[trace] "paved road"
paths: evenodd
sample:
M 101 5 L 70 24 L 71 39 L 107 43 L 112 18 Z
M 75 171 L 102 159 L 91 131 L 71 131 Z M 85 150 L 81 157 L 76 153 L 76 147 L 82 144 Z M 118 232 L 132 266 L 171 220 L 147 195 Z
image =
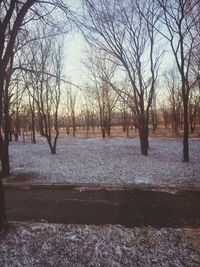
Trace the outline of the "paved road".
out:
M 45 220 L 54 223 L 67 223 L 90 224 L 120 224 L 128 227 L 141 226 L 146 226 L 150 225 L 156 227 L 200 227 L 200 190 L 196 190 L 182 189 L 176 192 L 168 193 L 170 192 L 157 191 L 153 188 L 145 187 L 126 187 L 112 189 L 111 187 L 107 187 L 90 185 L 86 187 L 81 185 L 80 186 L 70 185 L 61 186 L 6 186 L 6 209 L 8 220 L 23 221 L 38 221 Z

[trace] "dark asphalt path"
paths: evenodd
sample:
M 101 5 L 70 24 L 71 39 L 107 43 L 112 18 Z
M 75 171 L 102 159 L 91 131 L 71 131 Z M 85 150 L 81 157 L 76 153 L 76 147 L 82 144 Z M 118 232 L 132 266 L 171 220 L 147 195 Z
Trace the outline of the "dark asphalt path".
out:
M 82 185 L 48 186 L 34 186 L 18 185 L 14 186 L 10 185 L 5 187 L 6 193 L 6 211 L 8 220 L 17 221 L 38 221 L 45 220 L 52 223 L 67 223 L 90 224 L 120 224 L 129 227 L 140 226 L 167 227 L 200 227 L 200 190 L 188 189 L 180 189 L 176 192 L 171 192 L 155 191 L 155 188 L 138 186 L 139 187 L 117 187 L 113 189 L 109 186 L 87 185 L 87 187 Z

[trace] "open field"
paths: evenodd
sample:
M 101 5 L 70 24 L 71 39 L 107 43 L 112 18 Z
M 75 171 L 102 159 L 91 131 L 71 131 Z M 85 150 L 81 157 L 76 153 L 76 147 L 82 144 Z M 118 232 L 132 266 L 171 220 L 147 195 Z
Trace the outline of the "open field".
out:
M 190 140 L 190 162 L 186 163 L 182 162 L 182 140 L 178 138 L 150 138 L 150 148 L 148 158 L 140 154 L 139 140 L 137 137 L 133 138 L 107 138 L 104 140 L 101 138 L 84 138 L 62 137 L 58 140 L 57 151 L 57 155 L 51 155 L 46 140 L 38 136 L 37 144 L 17 142 L 19 143 L 12 142 L 10 145 L 10 152 L 12 177 L 5 180 L 8 182 L 48 183 L 99 183 L 136 184 L 167 185 L 171 186 L 182 185 L 189 185 L 200 186 L 200 139 L 194 138 Z
M 31 144 L 27 138 L 26 143 L 19 142 L 10 144 L 11 167 L 12 173 L 11 177 L 6 178 L 4 182 L 11 183 L 8 187 L 15 188 L 20 185 L 11 185 L 15 183 L 27 184 L 23 189 L 29 194 L 28 188 L 30 183 L 37 187 L 41 184 L 58 184 L 62 188 L 62 184 L 69 183 L 78 184 L 92 183 L 108 184 L 112 187 L 138 185 L 142 188 L 148 187 L 148 185 L 165 188 L 178 186 L 193 187 L 200 187 L 200 139 L 194 138 L 190 139 L 190 163 L 182 163 L 182 140 L 178 138 L 150 138 L 149 157 L 141 156 L 138 137 L 128 138 L 119 137 L 103 139 L 99 137 L 84 138 L 79 136 L 75 138 L 61 136 L 58 141 L 57 154 L 51 156 L 46 140 L 40 137 L 37 138 L 37 144 Z M 198 267 L 200 263 L 200 228 L 170 228 L 166 225 L 162 228 L 144 227 L 134 227 L 130 229 L 123 226 L 106 224 L 98 225 L 61 224 L 24 222 L 18 223 L 11 222 L 9 229 L 0 234 L 0 266 L 6 267 L 15 266 L 70 266 L 75 267 L 80 266 L 131 267 L 140 266 L 144 267 L 179 266 Z M 162 199 L 158 202 L 164 205 L 163 214 L 167 208 L 170 215 L 174 214 L 168 203 Z M 54 206 L 50 205 L 48 212 L 56 214 L 56 206 L 59 202 L 63 206 L 61 201 L 55 201 Z M 139 207 L 133 209 L 139 217 L 141 211 Z M 170 191 L 171 198 L 176 197 L 175 189 Z M 74 199 L 69 191 L 70 201 Z M 43 193 L 39 199 L 43 203 Z M 36 209 L 41 212 L 39 203 Z M 176 203 L 182 205 L 182 199 Z M 142 199 L 150 204 L 144 196 Z M 161 212 L 157 216 L 162 219 Z M 77 194 L 74 198 L 77 204 Z M 105 205 L 105 199 L 100 203 Z M 91 200 L 91 191 L 88 196 Z M 79 192 L 84 195 L 84 190 Z M 126 205 L 121 211 L 126 210 Z M 42 216 L 37 221 L 42 221 Z M 190 209 L 184 211 L 190 213 Z M 189 205 L 186 198 L 186 205 Z M 35 201 L 36 197 L 31 197 Z M 152 208 L 156 210 L 153 204 Z

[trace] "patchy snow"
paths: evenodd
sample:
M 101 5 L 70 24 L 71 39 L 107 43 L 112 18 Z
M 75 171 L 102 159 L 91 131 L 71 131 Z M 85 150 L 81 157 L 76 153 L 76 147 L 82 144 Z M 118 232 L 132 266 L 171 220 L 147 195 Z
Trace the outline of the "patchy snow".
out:
M 180 185 L 200 185 L 200 139 L 190 139 L 190 162 L 186 163 L 182 162 L 182 140 L 177 138 L 150 138 L 150 148 L 148 157 L 140 155 L 139 138 L 128 139 L 124 138 L 108 138 L 104 140 L 100 138 L 85 138 L 62 137 L 58 140 L 57 151 L 57 155 L 51 155 L 46 140 L 40 137 L 37 144 L 12 142 L 10 145 L 11 169 L 12 173 L 16 175 L 15 179 L 10 179 L 10 181 L 20 182 L 43 183 L 127 183 L 131 184 Z M 19 173 L 25 174 L 21 180 Z
M 18 224 L 11 224 L 9 231 L 0 233 L 0 266 L 4 267 L 17 266 L 72 266 L 76 267 L 81 266 L 123 266 L 140 266 L 144 267 L 155 266 L 200 266 L 200 229 L 177 229 L 167 228 L 157 229 L 150 227 L 145 227 L 129 229 L 118 225 L 103 225 L 99 226 L 91 225 L 63 225 L 42 223 L 28 224 Z M 190 139 L 190 163 L 182 163 L 182 140 L 177 138 L 150 139 L 149 157 L 141 156 L 138 138 L 127 139 L 123 138 L 108 138 L 104 140 L 100 138 L 84 138 L 61 137 L 58 141 L 57 154 L 51 156 L 46 140 L 39 137 L 37 144 L 14 142 L 10 144 L 11 168 L 13 176 L 6 179 L 7 182 L 48 183 L 77 183 L 148 184 L 173 186 L 178 185 L 191 185 L 200 186 L 200 139 Z
M 148 227 L 128 229 L 117 225 L 113 226 L 109 225 L 99 226 L 77 225 L 36 224 L 12 224 L 10 230 L 6 233 L 0 233 L 0 266 L 4 267 L 17 266 L 77 266 L 103 266 L 107 267 L 112 266 L 140 266 L 144 267 L 155 266 L 159 267 L 164 266 L 199 266 L 200 262 L 200 229 L 176 229 L 168 228 L 156 229 Z

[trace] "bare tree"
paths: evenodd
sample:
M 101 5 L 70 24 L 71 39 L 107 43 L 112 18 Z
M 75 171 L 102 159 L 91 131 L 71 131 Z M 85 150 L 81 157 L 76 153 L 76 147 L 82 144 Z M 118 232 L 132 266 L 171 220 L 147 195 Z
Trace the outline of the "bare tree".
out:
M 36 117 L 35 114 L 36 105 L 35 100 L 35 90 L 33 90 L 33 95 L 31 96 L 30 92 L 28 95 L 29 101 L 29 105 L 31 113 L 31 133 L 32 131 L 31 136 L 32 134 L 31 138 L 31 142 L 34 144 L 36 144 L 36 133 L 35 118 Z
M 15 117 L 14 130 L 15 140 L 17 143 L 20 133 L 20 123 L 19 114 L 21 101 L 23 96 L 23 92 L 20 92 L 19 85 L 19 81 L 17 78 L 16 85 L 16 90 L 14 102 L 13 105 L 14 103 L 14 113 Z
M 71 125 L 72 127 L 72 134 L 74 138 L 76 134 L 76 116 L 75 111 L 77 96 L 76 92 L 73 91 L 71 86 L 70 85 L 67 89 L 67 95 L 66 93 L 67 99 L 66 105 L 67 111 L 67 126 L 68 132 Z
M 157 8 L 153 1 L 134 1 L 128 0 L 124 1 L 92 0 L 85 0 L 85 12 L 86 16 L 83 23 L 87 31 L 85 35 L 90 44 L 94 44 L 99 47 L 112 57 L 116 59 L 117 62 L 126 73 L 131 85 L 131 90 L 129 95 L 134 103 L 138 124 L 141 148 L 141 152 L 144 156 L 148 154 L 148 134 L 149 112 L 152 102 L 158 73 L 159 59 L 159 52 L 155 53 L 155 44 L 156 36 L 154 28 L 158 21 L 158 14 L 154 15 L 153 11 Z M 149 18 L 150 22 L 146 19 Z
M 105 53 L 104 52 L 100 58 L 97 57 L 93 62 L 93 65 L 96 65 L 97 74 L 99 77 L 101 82 L 100 86 L 102 95 L 104 112 L 104 119 L 103 119 L 107 136 L 111 136 L 112 116 L 113 111 L 116 106 L 117 102 L 118 102 L 119 96 L 113 88 L 112 83 L 110 85 L 110 83 L 114 77 L 115 79 L 116 67 L 117 67 L 116 63 L 108 60 Z
M 151 111 L 150 115 L 151 114 L 152 127 L 152 131 L 154 134 L 156 130 L 158 125 L 157 113 L 156 100 L 156 95 L 154 94 L 151 107 Z
M 190 132 L 193 134 L 196 127 L 197 121 L 200 116 L 200 88 L 195 86 L 190 92 L 189 101 L 189 114 Z
M 178 129 L 180 126 L 179 124 L 180 120 L 180 116 L 182 100 L 181 91 L 180 81 L 178 80 L 177 79 L 177 75 L 173 68 L 172 70 L 171 69 L 168 73 L 167 71 L 164 76 L 165 78 L 165 85 L 168 92 L 168 101 L 171 112 L 172 118 L 172 128 L 174 131 L 177 136 L 178 134 Z
M 87 85 L 87 93 L 89 96 L 89 98 L 92 98 L 95 103 L 96 111 L 97 109 L 99 119 L 102 136 L 102 138 L 105 138 L 106 136 L 106 123 L 105 106 L 105 95 L 104 90 L 105 92 L 105 87 L 101 86 L 97 81 L 95 76 L 95 80 L 96 80 L 94 84 L 90 86 L 91 85 Z
M 103 138 L 107 136 L 111 136 L 112 113 L 115 107 L 118 100 L 118 96 L 109 83 L 109 82 L 114 76 L 116 68 L 116 64 L 106 61 L 105 54 L 100 51 L 98 53 L 93 51 L 93 55 L 91 51 L 91 56 L 87 58 L 88 62 L 84 64 L 87 66 L 89 74 L 90 81 L 86 87 L 91 99 L 92 98 L 95 100 L 98 107 L 98 111 L 100 120 L 100 124 Z
M 69 15 L 68 9 L 65 3 L 61 1 L 55 0 L 44 1 L 28 0 L 20 1 L 12 0 L 9 1 L 0 1 L 0 18 L 1 16 L 0 25 L 0 149 L 1 171 L 1 176 L 6 176 L 10 174 L 9 154 L 8 150 L 9 144 L 9 123 L 10 119 L 9 114 L 9 105 L 8 92 L 10 76 L 13 75 L 11 71 L 14 54 L 14 48 L 16 44 L 18 36 L 23 33 L 24 27 L 34 21 L 39 20 L 44 23 L 47 14 L 50 18 L 56 11 L 55 7 L 58 7 L 62 10 L 68 15 Z M 3 226 L 3 221 L 2 217 L 5 218 L 4 205 L 3 206 L 4 200 L 0 199 L 1 202 L 0 207 L 0 230 Z M 54 15 L 54 19 L 51 19 L 48 21 L 50 25 L 56 25 L 55 18 L 59 17 Z M 2 194 L 2 182 L 0 178 L 0 191 Z M 6 123 L 3 123 L 4 119 Z M 23 46 L 23 43 L 20 44 Z
M 93 98 L 88 96 L 88 92 L 86 92 L 84 91 L 83 97 L 83 101 L 81 107 L 81 112 L 79 115 L 83 131 L 86 127 L 86 136 L 90 135 L 89 134 L 90 129 L 92 128 L 92 132 L 94 136 L 95 130 L 95 126 L 98 124 L 97 119 L 98 121 L 97 115 L 95 109 L 94 99 Z
M 37 108 L 40 114 L 42 127 L 42 133 L 46 138 L 52 154 L 56 154 L 56 149 L 57 141 L 59 133 L 58 126 L 58 112 L 60 100 L 61 90 L 61 82 L 62 60 L 62 49 L 61 45 L 56 43 L 55 39 L 48 38 L 41 40 L 37 40 L 33 43 L 34 47 L 31 51 L 31 58 L 30 62 L 31 66 L 28 68 L 26 84 L 28 90 L 31 103 L 32 120 L 35 112 L 35 105 L 37 105 Z M 51 75 L 51 73 L 55 73 L 55 75 Z
M 189 116 L 190 128 L 190 132 L 193 133 L 195 129 L 196 125 L 196 124 L 199 120 L 200 116 L 200 53 L 200 46 L 197 46 L 195 50 L 193 52 L 191 62 L 191 68 L 192 70 L 190 76 L 190 80 L 193 81 L 193 86 L 190 91 L 189 100 Z M 200 29 L 200 21 L 199 23 L 199 31 Z M 200 3 L 199 5 L 199 11 L 200 9 Z M 200 34 L 199 37 L 200 39 Z
M 130 106 L 129 108 L 128 101 L 126 94 L 124 97 L 120 99 L 119 104 L 120 102 L 120 106 L 121 118 L 123 131 L 126 135 L 126 137 L 129 137 L 129 131 L 131 119 Z
M 164 104 L 162 107 L 162 111 L 164 123 L 165 129 L 169 128 L 168 127 L 169 121 L 169 113 L 168 106 L 167 108 Z
M 158 30 L 168 41 L 171 47 L 175 60 L 180 75 L 181 83 L 181 90 L 183 103 L 184 121 L 183 149 L 183 161 L 189 161 L 189 147 L 188 138 L 189 134 L 188 111 L 188 107 L 189 95 L 191 87 L 194 86 L 190 82 L 191 60 L 194 50 L 195 52 L 196 47 L 200 45 L 199 40 L 199 23 L 200 19 L 199 4 L 199 0 L 194 0 L 190 1 L 180 0 L 175 1 L 171 0 L 156 0 L 163 14 L 161 18 L 161 22 L 163 23 L 164 27 L 162 31 L 158 29 Z

